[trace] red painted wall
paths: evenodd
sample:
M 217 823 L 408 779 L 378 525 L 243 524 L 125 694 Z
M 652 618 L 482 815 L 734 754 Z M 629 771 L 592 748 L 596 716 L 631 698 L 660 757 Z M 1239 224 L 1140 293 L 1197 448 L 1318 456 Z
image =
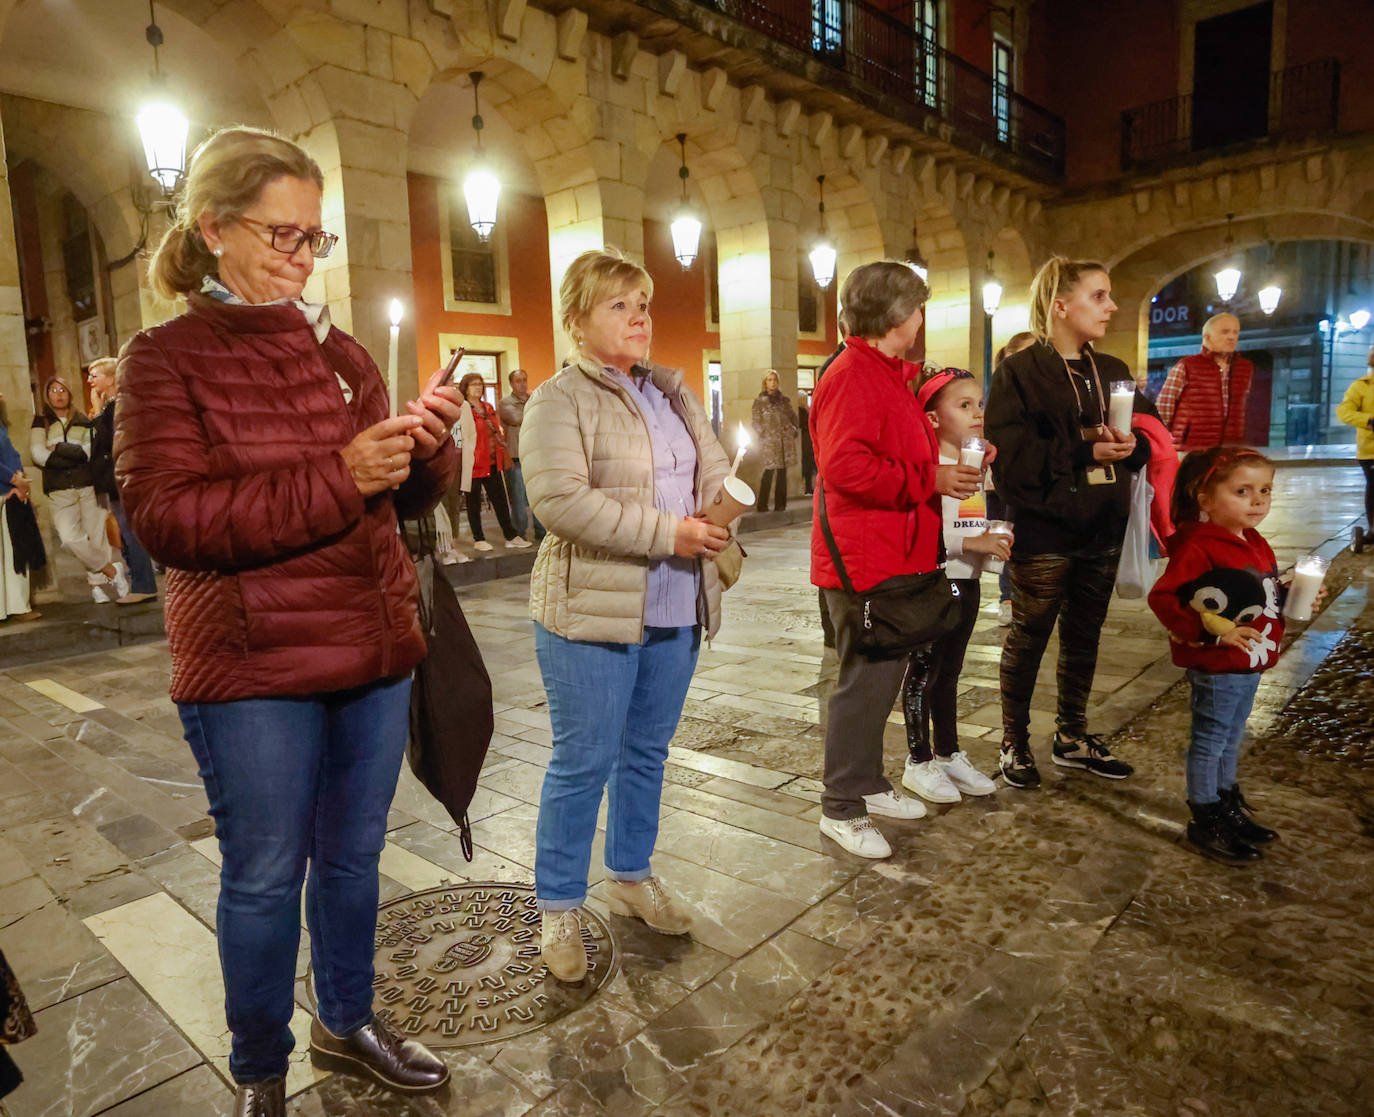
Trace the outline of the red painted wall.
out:
M 1369 52 L 1374 36 L 1374 5 L 1367 0 L 1290 0 L 1286 33 L 1286 66 L 1294 66 L 1333 56 L 1339 61 L 1341 90 L 1339 124 L 1342 131 L 1356 131 L 1374 128 L 1374 98 L 1369 95 L 1374 86 L 1374 60 Z
M 424 373 L 439 366 L 439 333 L 463 333 L 517 337 L 520 343 L 520 359 L 533 387 L 558 371 L 554 348 L 547 218 L 542 199 L 502 192 L 499 220 L 505 223 L 510 271 L 511 315 L 458 313 L 445 311 L 439 217 L 439 180 L 411 173 L 408 178 L 418 368 Z
M 702 356 L 703 350 L 719 350 L 720 333 L 707 327 L 705 257 L 699 255 L 692 268 L 684 270 L 673 255 L 670 230 L 666 222 L 644 220 L 644 263 L 654 282 L 654 293 L 652 301 L 653 329 L 652 358 L 658 364 L 683 368 L 686 383 L 701 399 L 704 394 L 705 371 Z

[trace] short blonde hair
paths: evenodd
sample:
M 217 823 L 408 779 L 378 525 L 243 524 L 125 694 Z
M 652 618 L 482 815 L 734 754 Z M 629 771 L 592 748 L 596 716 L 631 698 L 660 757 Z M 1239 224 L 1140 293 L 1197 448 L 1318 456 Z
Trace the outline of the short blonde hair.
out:
M 1071 293 L 1085 275 L 1097 272 L 1108 274 L 1107 268 L 1099 262 L 1088 260 L 1072 260 L 1064 256 L 1054 255 L 1037 272 L 1031 284 L 1030 295 L 1029 323 L 1032 333 L 1041 341 L 1049 341 L 1051 315 L 1054 301 Z
M 111 376 L 117 380 L 118 376 L 118 362 L 116 358 L 107 356 L 98 358 L 92 361 L 87 367 L 88 375 L 96 370 L 105 366 L 109 366 L 109 372 Z
M 560 289 L 561 326 L 580 345 L 578 326 L 599 302 L 623 291 L 641 289 L 651 299 L 653 294 L 653 281 L 645 269 L 615 247 L 583 252 L 571 262 L 563 278 Z
M 205 275 L 218 275 L 217 261 L 209 251 L 198 228 L 201 215 L 209 215 L 218 221 L 240 216 L 255 203 L 268 183 L 287 176 L 312 182 L 323 191 L 323 173 L 312 157 L 296 144 L 270 131 L 234 125 L 220 130 L 203 142 L 192 156 L 172 222 L 155 253 L 150 268 L 150 280 L 157 291 L 170 300 L 199 288 Z
M 907 321 L 915 311 L 928 301 L 930 293 L 928 286 L 905 261 L 886 259 L 862 265 L 852 271 L 846 279 L 839 294 L 843 330 L 849 335 L 865 339 L 881 338 L 891 330 Z

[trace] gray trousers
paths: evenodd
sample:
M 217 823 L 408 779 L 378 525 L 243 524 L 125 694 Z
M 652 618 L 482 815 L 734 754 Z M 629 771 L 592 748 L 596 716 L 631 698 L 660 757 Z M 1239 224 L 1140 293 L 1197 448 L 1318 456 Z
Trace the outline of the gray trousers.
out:
M 823 814 L 834 819 L 852 819 L 868 813 L 862 796 L 893 790 L 883 773 L 883 736 L 887 717 L 894 707 L 907 665 L 907 655 L 888 660 L 870 660 L 855 651 L 855 631 L 850 625 L 837 625 L 835 634 L 838 663 L 838 684 L 829 699 L 825 740 Z M 844 590 L 822 588 L 831 617 L 840 614 Z

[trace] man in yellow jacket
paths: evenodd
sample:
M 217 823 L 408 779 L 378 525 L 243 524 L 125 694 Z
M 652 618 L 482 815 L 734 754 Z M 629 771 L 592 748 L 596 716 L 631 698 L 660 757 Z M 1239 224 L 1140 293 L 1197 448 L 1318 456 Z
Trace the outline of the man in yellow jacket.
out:
M 1337 408 L 1337 416 L 1340 421 L 1355 428 L 1357 432 L 1357 457 L 1364 472 L 1366 483 L 1365 504 L 1366 524 L 1363 528 L 1357 524 L 1352 531 L 1352 546 L 1358 553 L 1366 543 L 1374 542 L 1374 348 L 1370 349 L 1367 362 L 1368 367 L 1365 375 L 1351 384 Z

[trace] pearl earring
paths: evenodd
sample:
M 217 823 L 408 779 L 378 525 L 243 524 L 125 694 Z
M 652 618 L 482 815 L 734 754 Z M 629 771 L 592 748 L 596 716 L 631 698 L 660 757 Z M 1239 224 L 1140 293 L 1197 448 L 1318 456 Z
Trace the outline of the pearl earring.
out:
M 217 258 L 223 257 L 223 247 L 216 247 L 213 251 L 213 255 Z

